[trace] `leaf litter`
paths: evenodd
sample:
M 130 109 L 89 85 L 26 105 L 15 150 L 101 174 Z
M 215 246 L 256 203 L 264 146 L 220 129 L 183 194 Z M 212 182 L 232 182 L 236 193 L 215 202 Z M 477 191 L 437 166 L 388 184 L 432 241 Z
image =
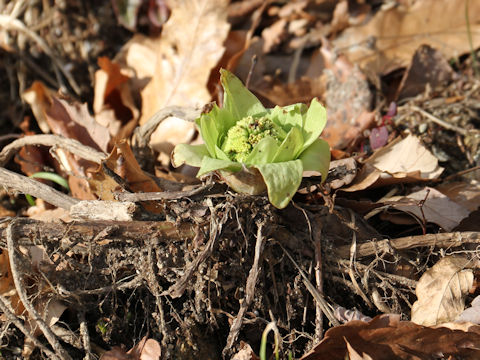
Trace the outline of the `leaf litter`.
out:
M 280 356 L 307 359 L 377 359 L 478 358 L 478 278 L 480 133 L 478 67 L 475 52 L 479 45 L 476 1 L 319 1 L 265 2 L 253 0 L 128 1 L 126 9 L 117 1 L 94 4 L 73 1 L 66 3 L 28 3 L 17 0 L 0 5 L 0 29 L 3 67 L 0 76 L 9 85 L 2 90 L 0 172 L 2 214 L 6 216 L 0 224 L 0 291 L 2 355 L 8 358 L 190 359 L 258 358 L 263 329 L 273 320 L 281 335 Z M 310 101 L 316 96 L 328 109 L 326 136 L 333 158 L 326 183 L 316 171 L 305 172 L 297 194 L 286 209 L 274 209 L 265 195 L 237 195 L 213 174 L 198 182 L 195 167 L 172 168 L 170 157 L 174 145 L 203 143 L 193 122 L 208 102 L 224 103 L 218 80 L 221 66 L 237 74 L 267 107 Z M 65 194 L 53 184 L 28 181 L 17 173 L 29 176 L 38 171 L 55 172 L 68 180 L 72 193 Z M 19 192 L 37 195 L 37 206 L 30 209 Z M 269 355 L 275 350 L 267 337 Z

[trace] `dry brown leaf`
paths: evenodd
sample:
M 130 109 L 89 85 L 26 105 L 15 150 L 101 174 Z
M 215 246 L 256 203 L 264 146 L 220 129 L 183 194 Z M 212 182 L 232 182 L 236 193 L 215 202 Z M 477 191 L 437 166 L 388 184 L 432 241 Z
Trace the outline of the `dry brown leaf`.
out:
M 469 216 L 470 211 L 462 206 L 453 201 L 437 190 L 433 188 L 427 187 L 423 189 L 412 193 L 406 196 L 396 196 L 382 199 L 381 202 L 387 202 L 392 203 L 387 207 L 412 214 L 421 221 L 425 219 L 426 222 L 437 224 L 447 231 L 451 231 L 465 218 Z M 384 219 L 390 219 L 386 215 Z M 419 206 L 422 201 L 423 205 Z
M 362 26 L 350 27 L 340 34 L 333 42 L 335 47 L 342 50 L 352 62 L 356 63 L 375 74 L 385 74 L 401 67 L 406 67 L 415 51 L 422 45 L 426 44 L 437 48 L 448 58 L 457 57 L 470 51 L 465 15 L 465 0 L 423 0 L 413 2 L 411 6 L 406 5 L 394 6 L 379 10 L 369 22 Z M 469 15 L 473 48 L 478 48 L 480 44 L 480 1 L 469 1 Z
M 16 216 L 16 212 L 12 210 L 10 210 L 6 208 L 2 205 L 0 205 L 0 218 L 11 217 L 12 217 Z
M 266 1 L 262 0 L 242 0 L 244 1 L 235 2 L 231 3 L 228 7 L 228 16 L 231 17 L 242 17 L 252 12 L 257 8 L 261 6 Z
M 94 87 L 95 91 L 93 103 L 93 108 L 95 113 L 99 113 L 102 109 L 108 97 L 123 84 L 127 82 L 129 78 L 126 75 L 122 74 L 120 66 L 106 57 L 100 57 L 97 61 L 100 68 L 95 74 L 95 83 Z
M 232 360 L 257 360 L 260 358 L 258 358 L 253 350 L 250 345 L 242 341 L 241 341 L 240 345 L 240 349 L 232 358 Z
M 432 179 L 436 178 L 443 172 L 443 168 L 439 167 L 437 158 L 430 153 L 428 149 L 426 149 L 418 138 L 410 134 L 404 139 L 382 148 L 369 158 L 367 162 L 382 172 L 390 174 L 395 174 L 396 177 L 400 177 L 410 173 L 419 172 L 420 177 L 426 179 Z
M 86 104 L 73 103 L 69 103 L 65 100 L 52 97 L 52 104 L 46 111 L 47 121 L 51 130 L 55 134 L 64 136 L 64 137 L 77 140 L 86 145 L 98 150 L 107 151 L 110 136 L 108 130 L 104 127 L 96 122 L 89 112 Z
M 97 60 L 100 67 L 95 74 L 94 95 L 93 108 L 95 115 L 95 119 L 99 124 L 108 129 L 111 136 L 118 139 L 119 135 L 125 138 L 128 134 L 120 134 L 123 125 L 133 120 L 137 123 L 139 118 L 139 112 L 131 95 L 139 90 L 132 87 L 132 82 L 129 81 L 129 76 L 127 76 L 131 71 L 121 68 L 120 64 L 113 62 L 106 57 L 102 57 Z
M 400 99 L 417 96 L 425 91 L 427 84 L 433 88 L 446 83 L 454 78 L 454 73 L 450 65 L 441 52 L 427 45 L 422 45 L 415 53 L 412 60 L 403 77 L 397 92 L 396 98 Z
M 465 298 L 468 294 L 473 284 L 474 275 L 472 270 L 466 267 L 472 262 L 465 257 L 455 256 L 449 256 L 442 259 L 424 273 L 418 282 L 416 289 L 416 293 L 418 300 L 412 305 L 412 313 L 411 320 L 417 324 L 427 326 L 435 325 L 455 320 L 464 309 L 465 305 Z
M 0 256 L 0 295 L 9 299 L 14 312 L 18 316 L 26 317 L 24 324 L 27 330 L 36 337 L 42 333 L 38 325 L 36 320 L 30 317 L 30 313 L 25 311 L 25 308 L 17 293 L 12 275 L 7 249 L 2 249 Z M 32 283 L 31 278 L 27 279 L 22 280 L 27 284 L 26 288 L 35 294 L 35 296 L 30 296 L 35 309 L 48 326 L 53 326 L 67 308 L 60 300 L 53 298 L 49 287 L 45 287 L 45 284 L 40 282 L 44 287 L 39 290 L 38 280 Z M 32 266 L 37 269 L 41 262 L 45 262 L 49 260 L 44 251 L 40 246 L 32 246 L 27 249 L 23 248 L 24 252 L 32 255 Z M 24 343 L 23 352 L 24 358 L 33 352 L 35 346 L 31 340 L 27 338 Z M 29 293 L 28 295 L 34 295 Z
M 104 353 L 100 359 L 103 360 L 156 360 L 160 359 L 161 353 L 161 348 L 159 344 L 156 340 L 152 339 L 147 339 L 146 335 L 140 342 L 133 347 L 128 352 L 122 347 L 115 346 L 110 350 Z
M 376 152 L 364 162 L 364 166 L 359 172 L 352 186 L 341 190 L 349 192 L 359 191 L 374 186 L 380 186 L 397 183 L 403 183 L 425 181 L 437 178 L 442 173 L 443 168 L 438 165 L 438 160 L 423 146 L 418 138 L 412 135 L 408 135 L 405 139 L 398 138 Z
M 460 330 L 466 332 L 473 332 L 480 333 L 480 326 L 479 326 L 475 323 L 464 321 L 456 321 L 454 322 L 444 323 L 436 327 L 441 328 L 439 327 L 447 328 L 453 330 Z
M 334 35 L 343 30 L 349 26 L 349 17 L 350 19 L 349 10 L 349 3 L 345 0 L 341 0 L 343 1 L 339 1 L 334 10 L 333 14 L 333 18 L 331 22 L 331 28 L 330 32 Z
M 131 91 L 133 95 L 139 95 L 140 91 L 144 88 L 154 75 L 156 60 L 159 44 L 159 38 L 151 38 L 137 33 L 126 43 L 115 57 L 114 62 L 120 65 L 122 74 L 123 74 L 129 78 L 128 82 Z
M 14 161 L 20 165 L 22 171 L 25 175 L 29 176 L 37 172 L 43 171 L 46 164 L 48 164 L 49 155 L 46 149 L 41 147 L 29 145 L 30 146 L 25 146 L 19 151 L 18 155 L 14 157 Z M 25 117 L 23 121 L 19 125 L 19 127 L 26 136 L 35 134 L 35 132 L 30 130 L 30 117 Z
M 308 4 L 311 1 L 307 0 L 297 0 L 295 1 L 284 2 L 286 3 L 278 10 L 278 16 L 281 17 L 290 17 L 304 13 L 305 13 L 305 9 Z
M 345 340 L 347 347 L 348 356 L 349 360 L 374 360 L 368 354 L 364 353 L 361 355 L 353 348 L 347 340 Z
M 152 339 L 147 339 L 146 335 L 142 340 L 126 353 L 132 355 L 134 359 L 143 360 L 158 360 L 161 355 L 161 348 L 159 344 L 156 340 Z
M 130 147 L 126 141 L 120 141 L 115 146 L 108 158 L 100 165 L 96 171 L 92 172 L 89 181 L 90 186 L 100 200 L 115 200 L 114 193 L 124 191 L 125 185 L 131 192 L 158 192 L 162 190 L 153 179 L 142 170 L 136 160 Z M 154 203 L 150 204 L 146 203 L 145 208 L 150 211 L 157 212 L 160 211 Z M 113 171 L 121 180 L 112 177 L 109 171 Z
M 37 298 L 33 305 L 38 313 L 49 327 L 53 326 L 59 319 L 63 313 L 67 308 L 62 302 L 56 299 L 51 299 L 49 295 L 45 293 L 42 293 L 39 298 Z M 42 331 L 35 320 L 29 317 L 25 321 L 25 328 L 36 337 L 42 334 Z M 26 338 L 23 347 L 22 354 L 23 358 L 28 359 L 37 346 L 28 338 Z M 27 313 L 28 317 L 31 314 Z
M 101 356 L 100 360 L 135 360 L 135 358 L 127 353 L 124 348 L 116 346 L 113 346 L 111 350 L 107 351 Z
M 22 315 L 25 309 L 16 291 L 11 271 L 8 253 L 6 249 L 2 249 L 0 256 L 0 295 L 4 296 L 9 298 L 13 309 L 16 315 Z
M 207 84 L 211 71 L 219 61 L 224 51 L 223 44 L 228 34 L 229 26 L 227 19 L 227 0 L 194 0 L 186 1 L 176 0 L 168 3 L 172 12 L 170 17 L 164 26 L 161 36 L 158 40 L 158 48 L 154 76 L 142 92 L 142 116 L 139 124 L 144 124 L 159 110 L 170 105 L 194 107 L 203 105 L 209 101 L 211 97 L 207 88 Z M 194 124 L 170 117 L 161 123 L 152 136 L 150 144 L 155 150 L 169 154 L 174 145 L 191 141 L 195 133 Z
M 45 109 L 51 106 L 51 97 L 54 96 L 55 92 L 45 86 L 42 82 L 38 81 L 34 81 L 30 88 L 23 92 L 22 97 L 24 101 L 30 105 L 38 125 L 40 129 L 43 133 L 50 133 L 50 128 L 46 118 Z
M 83 144 L 94 148 L 98 150 L 106 151 L 110 137 L 107 129 L 97 123 L 90 114 L 86 103 L 82 104 L 75 102 L 70 103 L 66 100 L 54 95 L 43 83 L 36 81 L 29 89 L 24 92 L 23 97 L 31 106 L 34 114 L 40 126 L 47 126 L 48 128 L 45 132 L 49 132 L 79 141 Z
M 262 31 L 262 37 L 264 41 L 263 46 L 263 53 L 267 53 L 271 52 L 274 47 L 280 44 L 284 35 L 286 34 L 286 30 L 287 20 L 282 18 L 275 22 L 270 26 L 266 28 Z
M 57 323 L 63 313 L 67 308 L 61 301 L 56 299 L 52 300 L 47 297 L 42 301 L 36 304 L 36 308 L 41 311 L 42 316 L 45 322 L 48 326 L 52 326 Z
M 160 188 L 152 178 L 144 173 L 136 160 L 130 147 L 126 141 L 122 141 L 117 143 L 109 156 L 104 162 L 105 165 L 123 179 L 131 190 L 135 192 L 154 192 L 161 191 Z M 112 191 L 117 191 L 119 186 L 116 181 L 114 188 L 108 188 L 108 184 L 102 182 L 105 177 L 111 177 L 103 171 L 101 166 L 95 173 L 92 173 L 92 180 L 89 182 L 94 185 L 95 191 L 101 200 L 115 200 Z
M 372 358 L 376 360 L 407 359 L 432 359 L 436 355 L 441 354 L 446 359 L 464 359 L 475 360 L 480 357 L 480 351 L 476 345 L 480 342 L 480 330 L 473 328 L 468 332 L 457 330 L 451 330 L 444 327 L 436 328 L 429 328 L 407 321 L 400 321 L 400 315 L 381 315 L 376 317 L 371 322 L 353 321 L 346 324 L 329 329 L 325 334 L 325 338 L 309 352 L 303 356 L 300 360 L 345 360 L 348 353 L 346 341 L 360 354 L 367 354 Z
M 263 81 L 259 86 L 255 87 L 255 92 L 266 98 L 274 105 L 284 106 L 296 103 L 308 103 L 315 97 L 321 97 L 324 93 L 324 83 L 321 78 L 322 77 L 312 78 L 302 77 L 294 82 L 283 84 L 273 84 L 268 81 Z
M 475 180 L 468 180 L 466 179 L 461 182 L 447 183 L 442 184 L 436 187 L 437 190 L 441 192 L 447 196 L 452 200 L 467 209 L 471 211 L 477 210 L 480 206 L 480 182 Z
M 70 103 L 53 95 L 41 82 L 35 82 L 30 89 L 25 92 L 27 101 L 32 101 L 31 106 L 37 121 L 44 121 L 52 133 L 76 140 L 95 149 L 105 151 L 110 140 L 110 135 L 108 129 L 97 123 L 94 118 L 90 115 L 86 104 Z M 86 200 L 95 199 L 92 194 L 85 179 L 86 175 L 84 171 L 93 168 L 97 165 L 83 159 L 78 159 L 68 152 L 62 149 L 55 149 L 56 157 L 61 166 L 61 171 L 65 171 L 69 174 L 68 181 L 73 197 Z

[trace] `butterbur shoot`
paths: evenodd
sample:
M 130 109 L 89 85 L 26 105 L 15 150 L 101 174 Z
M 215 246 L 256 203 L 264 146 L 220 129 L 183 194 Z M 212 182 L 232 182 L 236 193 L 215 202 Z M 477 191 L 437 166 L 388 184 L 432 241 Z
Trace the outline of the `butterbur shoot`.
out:
M 268 136 L 277 141 L 277 145 L 279 146 L 286 136 L 285 132 L 270 119 L 264 116 L 258 117 L 249 116 L 242 119 L 229 129 L 221 149 L 226 153 L 230 160 L 239 162 L 246 163 L 254 147 L 264 138 Z
M 326 125 L 326 109 L 314 98 L 309 105 L 299 104 L 267 109 L 260 102 L 231 72 L 221 69 L 221 81 L 224 91 L 224 108 L 214 105 L 211 111 L 202 115 L 195 121 L 205 144 L 199 145 L 180 144 L 176 146 L 172 155 L 172 164 L 177 167 L 183 164 L 200 167 L 197 178 L 216 171 L 234 191 L 258 194 L 266 188 L 270 202 L 277 208 L 285 208 L 299 188 L 304 171 L 319 171 L 324 181 L 327 175 L 330 161 L 330 152 L 328 142 L 318 138 Z M 244 174 L 260 174 L 260 176 L 244 176 Z M 253 181 L 259 184 L 244 184 Z

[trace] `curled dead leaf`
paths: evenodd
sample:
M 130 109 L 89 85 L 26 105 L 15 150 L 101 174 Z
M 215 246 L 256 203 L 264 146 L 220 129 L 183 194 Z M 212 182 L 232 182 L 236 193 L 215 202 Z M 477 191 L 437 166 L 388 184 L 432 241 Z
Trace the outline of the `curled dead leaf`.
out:
M 415 51 L 423 44 L 437 47 L 447 58 L 454 58 L 470 51 L 470 46 L 467 40 L 468 33 L 465 16 L 465 0 L 421 0 L 423 1 L 403 2 L 397 6 L 385 7 L 381 9 L 366 24 L 351 27 L 342 32 L 333 42 L 335 47 L 342 50 L 349 60 L 374 74 L 386 74 L 402 67 L 406 67 Z M 479 21 L 480 17 L 480 1 L 469 1 L 469 7 L 470 33 L 472 37 L 473 48 L 477 48 L 480 43 Z
M 432 267 L 424 273 L 418 282 L 416 292 L 418 300 L 412 305 L 412 321 L 420 325 L 429 326 L 455 320 L 464 309 L 466 297 L 473 284 L 473 271 L 467 267 L 471 263 L 468 258 L 457 256 L 449 256 L 440 260 Z

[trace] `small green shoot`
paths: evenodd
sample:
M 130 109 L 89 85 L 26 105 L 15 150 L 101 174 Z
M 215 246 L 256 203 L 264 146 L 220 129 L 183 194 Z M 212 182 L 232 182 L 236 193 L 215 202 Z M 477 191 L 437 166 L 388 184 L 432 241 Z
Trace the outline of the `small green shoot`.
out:
M 271 321 L 273 322 L 268 323 L 262 334 L 260 350 L 260 360 L 267 360 L 266 352 L 267 342 L 267 338 L 270 331 L 274 331 L 274 338 L 275 346 L 274 351 L 276 360 L 279 360 L 279 346 L 281 339 L 280 334 L 278 328 L 275 323 L 276 322 Z
M 99 331 L 102 336 L 105 336 L 108 330 L 108 326 L 106 321 L 103 319 L 99 319 L 96 325 L 96 329 Z
M 30 176 L 31 178 L 35 178 L 47 180 L 52 181 L 66 189 L 67 191 L 71 190 L 69 188 L 68 181 L 59 175 L 55 173 L 49 172 L 38 172 L 31 175 Z M 35 201 L 33 197 L 29 194 L 25 194 L 26 199 L 30 206 L 34 206 L 35 205 Z

